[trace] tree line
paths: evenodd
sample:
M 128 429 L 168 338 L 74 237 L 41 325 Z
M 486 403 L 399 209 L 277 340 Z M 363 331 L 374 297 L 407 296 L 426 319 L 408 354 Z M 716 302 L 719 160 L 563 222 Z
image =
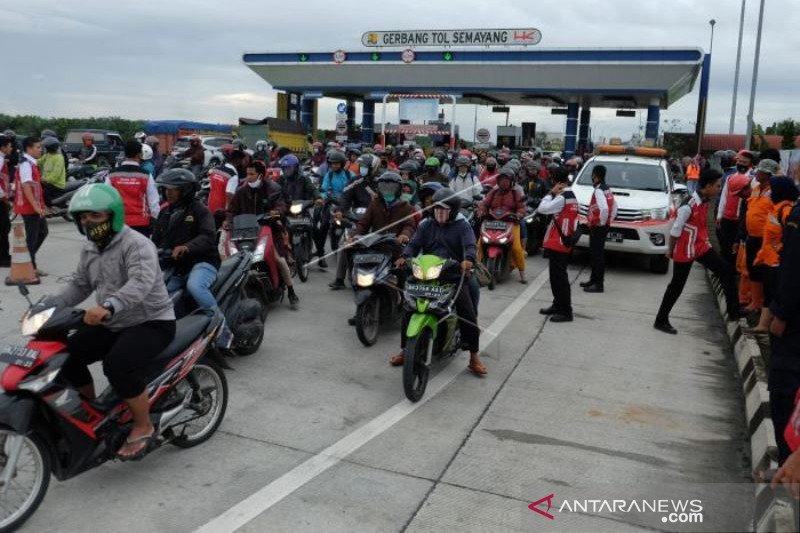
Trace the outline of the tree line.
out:
M 105 129 L 118 131 L 124 139 L 130 139 L 138 131 L 143 129 L 144 120 L 130 120 L 117 117 L 62 118 L 48 117 L 43 117 L 32 115 L 12 115 L 0 114 L 0 132 L 10 129 L 20 138 L 32 135 L 39 135 L 43 129 L 50 129 L 56 132 L 58 138 L 63 140 L 68 129 Z

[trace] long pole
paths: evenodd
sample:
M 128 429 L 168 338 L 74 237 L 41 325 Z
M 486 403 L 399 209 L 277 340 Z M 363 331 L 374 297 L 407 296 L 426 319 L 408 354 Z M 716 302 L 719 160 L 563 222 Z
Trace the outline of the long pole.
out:
M 756 42 L 752 81 L 749 108 L 747 119 L 747 128 L 745 142 L 745 149 L 749 150 L 751 147 L 751 140 L 753 128 L 753 120 L 755 99 L 757 84 L 761 42 L 763 19 L 765 0 L 761 0 L 760 3 Z
M 477 126 L 477 122 L 478 106 L 479 105 L 475 104 L 474 109 L 474 116 L 473 137 L 473 144 L 475 144 L 477 139 L 476 136 Z
M 745 15 L 746 0 L 742 0 L 740 18 L 737 52 L 735 68 L 732 103 L 729 130 L 729 134 L 733 134 L 734 128 L 737 100 L 738 88 L 740 69 L 744 19 Z

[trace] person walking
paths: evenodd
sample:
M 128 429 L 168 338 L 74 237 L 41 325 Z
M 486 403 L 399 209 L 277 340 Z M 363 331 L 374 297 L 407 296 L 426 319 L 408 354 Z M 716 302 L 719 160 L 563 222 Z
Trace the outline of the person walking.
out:
M 588 213 L 589 239 L 591 258 L 591 274 L 589 280 L 580 284 L 584 288 L 584 292 L 593 293 L 604 293 L 605 255 L 605 245 L 611 222 L 617 216 L 617 205 L 612 192 L 605 181 L 607 169 L 604 165 L 594 165 L 591 177 L 594 188 L 594 192 L 591 198 Z

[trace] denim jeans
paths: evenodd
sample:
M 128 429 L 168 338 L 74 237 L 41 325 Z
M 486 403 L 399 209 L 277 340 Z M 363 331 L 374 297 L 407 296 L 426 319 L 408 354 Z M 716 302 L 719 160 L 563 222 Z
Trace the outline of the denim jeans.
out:
M 215 298 L 210 290 L 216 279 L 217 275 L 217 269 L 212 265 L 205 262 L 194 264 L 188 276 L 172 275 L 167 283 L 167 290 L 170 294 L 184 287 L 185 287 L 200 308 L 206 311 L 212 311 L 218 306 Z

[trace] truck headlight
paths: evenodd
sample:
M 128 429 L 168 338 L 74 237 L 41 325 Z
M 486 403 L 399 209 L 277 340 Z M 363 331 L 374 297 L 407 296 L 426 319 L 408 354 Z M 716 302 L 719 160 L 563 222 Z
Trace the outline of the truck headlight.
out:
M 643 218 L 645 220 L 668 220 L 669 212 L 668 208 L 660 208 L 656 209 L 642 210 Z

